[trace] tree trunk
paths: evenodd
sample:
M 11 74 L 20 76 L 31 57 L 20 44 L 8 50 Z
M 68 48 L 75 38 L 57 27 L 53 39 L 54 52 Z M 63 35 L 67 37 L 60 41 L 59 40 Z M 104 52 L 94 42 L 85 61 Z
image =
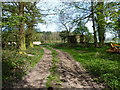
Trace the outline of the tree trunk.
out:
M 69 43 L 69 34 L 70 36 L 69 32 L 70 33 L 68 29 L 66 35 L 67 33 L 66 37 L 67 35 L 67 43 Z
M 26 37 L 26 41 L 27 47 L 32 48 L 33 48 L 33 25 L 29 25 L 31 24 L 29 23 L 27 28 Z
M 80 43 L 84 43 L 84 37 L 83 32 L 81 36 L 80 34 Z
M 94 34 L 94 46 L 97 47 L 98 47 L 97 38 L 95 27 L 95 21 L 94 12 L 93 1 L 91 2 L 91 6 L 92 18 L 93 27 L 92 25 L 93 28 Z
M 25 37 L 24 26 L 24 22 L 23 18 L 24 14 L 24 2 L 19 2 L 19 13 L 20 19 L 19 32 L 19 47 L 20 51 L 22 51 L 26 50 Z
M 120 40 L 120 14 L 118 16 L 118 30 L 117 28 L 118 33 L 118 37 Z M 118 13 L 120 13 L 120 10 L 119 8 Z
M 103 46 L 104 45 L 105 35 L 105 18 L 103 10 L 104 12 L 104 2 L 98 2 L 97 7 L 97 21 L 98 29 L 97 27 L 98 31 L 99 45 L 99 46 Z
M 66 40 L 66 38 L 67 37 L 63 38 L 64 44 Z

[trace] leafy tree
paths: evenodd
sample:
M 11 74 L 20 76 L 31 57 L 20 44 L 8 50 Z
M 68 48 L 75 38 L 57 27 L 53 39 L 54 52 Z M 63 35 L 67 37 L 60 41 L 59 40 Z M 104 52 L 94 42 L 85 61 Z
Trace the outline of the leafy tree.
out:
M 117 29 L 119 40 L 120 38 L 120 18 L 119 16 L 117 23 L 118 27 Z M 120 10 L 119 11 L 120 13 Z
M 97 27 L 99 40 L 99 44 L 100 46 L 104 45 L 105 37 L 105 22 L 106 24 L 105 20 L 104 9 L 104 2 L 97 2 L 96 10 L 97 12 L 96 11 L 97 18 L 96 23 L 97 21 Z
M 88 33 L 89 32 L 88 29 L 84 24 L 85 23 L 80 21 L 77 25 L 77 29 L 76 27 L 75 30 L 72 32 L 75 34 L 79 34 L 84 35 Z
M 64 34 L 66 34 L 66 36 L 69 36 L 71 31 L 75 28 L 76 25 L 76 23 L 74 23 L 74 19 L 75 19 L 74 13 L 76 12 L 74 10 L 75 10 L 75 8 L 73 8 L 74 7 L 69 5 L 69 3 L 66 2 L 62 3 L 63 5 L 62 9 L 60 10 L 60 13 L 59 13 L 59 25 L 60 25 L 60 29 L 66 30 L 66 32 Z M 69 40 L 67 39 L 67 41 Z M 62 33 L 64 32 L 64 31 Z M 74 12 L 74 13 L 73 12 Z
M 24 20 L 25 21 L 24 13 L 24 9 L 25 3 L 24 2 L 12 3 L 5 2 L 4 4 L 3 2 L 3 13 L 2 11 L 3 15 L 2 20 L 3 27 L 2 28 L 4 33 L 5 33 L 4 30 L 9 30 L 7 31 L 12 30 L 12 32 L 17 31 L 15 30 L 19 30 L 19 31 L 16 36 L 18 35 L 19 39 L 18 38 L 18 43 L 17 43 L 20 50 L 21 51 L 26 50 L 25 39 L 24 24 L 25 24 Z
M 18 32 L 17 32 L 19 28 L 18 25 L 19 25 L 19 21 L 20 17 L 18 15 L 18 8 L 19 7 L 15 6 L 15 3 L 11 3 L 6 2 L 2 3 L 3 7 L 2 12 L 2 39 L 3 43 L 2 41 L 3 47 L 7 47 L 8 46 L 8 42 L 9 42 L 13 41 L 17 43 L 18 46 L 18 44 L 17 40 L 19 40 L 18 37 Z
M 77 29 L 76 27 L 75 30 L 73 32 L 75 35 L 78 34 L 80 35 L 80 42 L 83 43 L 84 43 L 85 35 L 88 35 L 89 32 L 88 29 L 84 24 L 85 23 L 80 21 L 77 25 Z
M 79 15 L 78 13 L 75 20 L 73 21 L 78 22 L 81 20 L 82 20 L 86 21 L 86 24 L 88 20 L 89 21 L 93 20 L 92 21 L 93 24 L 94 44 L 96 48 L 98 46 L 97 42 L 98 42 L 99 39 L 99 45 L 101 46 L 103 45 L 105 40 L 105 36 L 107 24 L 106 22 L 108 21 L 106 20 L 111 21 L 112 24 L 110 25 L 115 29 L 116 25 L 119 27 L 117 21 L 118 23 L 118 14 L 116 13 L 118 10 L 117 11 L 119 4 L 118 2 L 113 3 L 115 2 L 93 2 L 93 0 L 91 0 L 91 3 L 84 3 L 84 5 L 79 2 L 70 3 L 73 5 L 71 6 L 76 6 L 74 7 L 80 11 L 77 11 L 81 13 Z M 118 31 L 117 30 L 117 29 L 115 30 L 113 31 L 120 32 Z M 97 39 L 97 34 L 98 35 L 98 41 Z M 106 6 L 109 5 L 109 7 Z
M 96 21 L 96 2 L 93 2 L 93 0 L 90 1 L 92 2 L 85 2 L 84 5 L 82 1 L 82 3 L 80 2 L 76 2 L 72 4 L 74 7 L 75 5 L 75 7 L 78 11 L 79 13 L 74 21 L 76 22 L 74 23 L 78 23 L 82 20 L 83 21 L 84 19 L 85 24 L 89 21 L 91 21 L 92 19 L 93 27 L 94 40 L 94 44 L 96 48 L 98 46 L 97 41 L 98 43 L 97 38 L 97 31 L 96 26 L 97 28 L 96 24 L 97 26 Z M 78 31 L 77 29 L 76 31 Z
M 112 3 L 108 3 L 106 4 L 107 6 L 108 7 L 110 8 L 108 10 L 107 8 L 108 14 L 105 16 L 110 20 L 107 24 L 111 29 L 112 30 L 117 33 L 117 35 L 120 39 L 120 11 L 119 7 L 120 3 L 118 2 L 114 2 Z
M 66 31 L 61 31 L 59 34 L 59 35 L 64 42 L 65 42 L 68 36 L 67 35 L 68 32 L 65 30 Z
M 27 26 L 26 37 L 26 42 L 27 46 L 32 48 L 33 46 L 33 39 L 35 28 L 34 28 L 39 21 L 40 23 L 44 21 L 41 19 L 41 14 L 39 10 L 36 6 L 37 2 L 32 2 L 34 3 L 30 2 L 27 2 L 26 7 L 25 5 L 26 9 L 26 18 L 27 18 L 26 22 Z
M 35 2 L 14 2 L 10 3 L 3 3 L 3 8 L 4 6 L 3 13 L 2 22 L 3 26 L 3 30 L 5 30 L 5 28 L 12 29 L 10 30 L 15 31 L 15 29 L 19 31 L 16 36 L 19 37 L 18 42 L 17 44 L 19 48 L 21 51 L 26 50 L 26 43 L 27 45 L 27 46 L 32 47 L 33 47 L 33 43 L 31 42 L 33 42 L 34 26 L 39 22 L 43 22 L 42 18 L 41 20 L 41 15 L 39 10 L 36 6 L 37 3 Z

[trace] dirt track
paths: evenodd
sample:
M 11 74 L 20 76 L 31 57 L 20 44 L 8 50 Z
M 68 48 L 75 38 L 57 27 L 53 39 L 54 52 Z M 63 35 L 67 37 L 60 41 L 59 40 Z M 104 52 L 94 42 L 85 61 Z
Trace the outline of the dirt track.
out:
M 35 68 L 31 70 L 28 74 L 28 75 L 25 76 L 22 81 L 21 81 L 16 85 L 15 86 L 15 87 L 20 88 L 41 88 L 46 87 L 46 78 L 49 76 L 50 72 L 49 73 L 50 70 L 52 58 L 51 51 L 47 49 L 43 48 L 44 50 L 44 56 L 43 57 L 35 67 Z
M 60 76 L 61 82 L 62 80 L 61 87 L 64 88 L 84 88 L 88 89 L 88 88 L 90 89 L 91 87 L 92 90 L 97 89 L 97 90 L 101 88 L 104 88 L 103 85 L 102 85 L 95 83 L 89 74 L 80 64 L 81 63 L 79 63 L 74 60 L 73 59 L 70 55 L 66 53 L 59 50 L 56 51 L 60 54 L 59 55 L 60 62 L 59 65 L 58 72 Z
M 59 65 L 58 63 L 58 68 L 56 72 L 57 73 L 61 76 L 60 77 L 61 83 L 60 84 L 61 88 L 80 88 L 84 89 L 84 88 L 88 89 L 88 88 L 92 90 L 96 89 L 97 90 L 101 88 L 104 88 L 104 86 L 99 84 L 95 83 L 89 74 L 80 64 L 81 63 L 76 62 L 71 56 L 66 53 L 59 50 L 54 49 L 58 52 L 58 57 L 60 60 Z M 15 86 L 15 87 L 20 88 L 41 88 L 46 87 L 46 80 L 47 76 L 51 75 L 50 74 L 50 70 L 52 58 L 51 51 L 47 49 L 43 48 L 45 53 L 43 57 L 33 70 L 32 70 L 28 73 L 29 74 L 25 76 L 22 81 Z

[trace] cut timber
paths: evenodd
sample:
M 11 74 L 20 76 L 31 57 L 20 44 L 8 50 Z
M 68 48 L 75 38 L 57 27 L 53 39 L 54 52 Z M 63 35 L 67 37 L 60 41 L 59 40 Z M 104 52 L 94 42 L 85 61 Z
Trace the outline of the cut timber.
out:
M 109 52 L 116 52 L 120 53 L 120 45 L 118 44 L 116 44 L 110 43 L 111 47 L 112 48 L 106 51 Z

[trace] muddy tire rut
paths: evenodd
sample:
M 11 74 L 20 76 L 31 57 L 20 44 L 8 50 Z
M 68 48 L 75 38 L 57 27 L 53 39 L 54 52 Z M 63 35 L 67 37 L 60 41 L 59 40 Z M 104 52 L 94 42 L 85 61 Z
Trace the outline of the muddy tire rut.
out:
M 90 89 L 95 90 L 95 89 L 97 90 L 101 88 L 105 88 L 104 87 L 102 84 L 98 84 L 95 82 L 94 81 L 89 73 L 82 67 L 80 63 L 75 61 L 68 53 L 63 52 L 59 50 L 55 50 L 59 53 L 59 58 L 60 60 L 58 68 L 57 73 L 59 73 L 61 82 L 62 82 L 61 84 L 61 88 L 80 88 L 85 89 L 83 88 L 88 89 Z
M 24 76 L 22 81 L 21 81 L 16 85 L 13 87 L 20 88 L 42 88 L 46 87 L 46 83 L 47 79 L 46 81 L 47 78 L 50 74 L 50 70 L 52 58 L 51 51 L 45 48 L 42 49 L 44 49 L 44 53 L 43 57 L 38 63 L 35 67 L 36 68 L 33 68 L 25 77 Z
M 56 50 L 58 53 L 59 63 L 56 65 L 58 65 L 57 69 L 55 73 L 57 73 L 59 76 L 61 82 L 60 84 L 60 88 L 78 88 L 90 90 L 96 90 L 104 88 L 104 85 L 100 84 L 98 84 L 95 82 L 94 81 L 89 73 L 82 67 L 80 63 L 74 60 L 68 53 L 64 52 L 60 51 L 62 50 L 53 49 Z M 30 71 L 23 79 L 24 80 L 20 81 L 17 85 L 14 86 L 17 88 L 45 88 L 46 86 L 47 78 L 51 73 L 50 74 L 50 69 L 52 65 L 51 63 L 52 61 L 52 52 L 49 50 L 45 48 L 43 48 L 44 50 L 44 55 L 43 57 L 35 67 L 35 68 Z M 58 82 L 54 82 L 55 84 Z

